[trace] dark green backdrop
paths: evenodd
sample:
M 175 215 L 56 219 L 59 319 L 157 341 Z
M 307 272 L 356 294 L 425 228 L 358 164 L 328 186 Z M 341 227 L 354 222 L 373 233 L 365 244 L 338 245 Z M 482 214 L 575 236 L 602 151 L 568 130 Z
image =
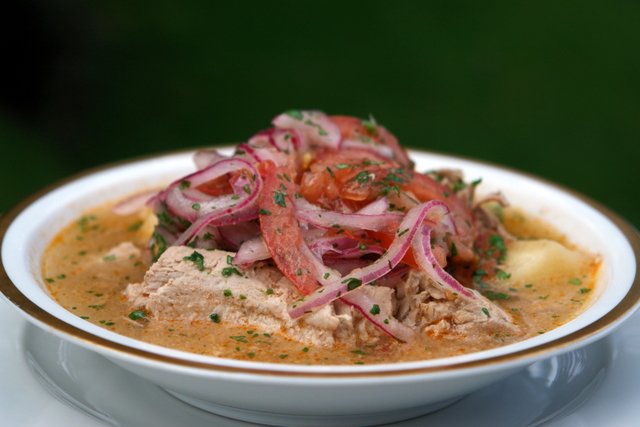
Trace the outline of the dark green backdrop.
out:
M 640 147 L 640 1 L 554 1 L 524 2 L 422 1 L 226 2 L 222 7 L 210 1 L 8 1 L 0 9 L 0 35 L 7 74 L 0 82 L 0 212 L 42 186 L 80 170 L 129 157 L 180 148 L 236 142 L 267 126 L 274 115 L 288 108 L 316 108 L 332 114 L 374 116 L 409 146 L 466 155 L 515 167 L 564 184 L 606 204 L 638 226 L 640 222 L 638 195 Z

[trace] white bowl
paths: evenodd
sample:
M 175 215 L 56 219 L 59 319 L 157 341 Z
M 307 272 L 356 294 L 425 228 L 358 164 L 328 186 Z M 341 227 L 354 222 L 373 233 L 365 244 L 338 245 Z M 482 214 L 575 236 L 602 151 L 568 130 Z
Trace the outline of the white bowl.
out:
M 603 337 L 631 316 L 640 302 L 640 283 L 636 271 L 640 255 L 640 237 L 634 229 L 611 211 L 576 193 L 534 177 L 501 167 L 457 157 L 425 152 L 411 151 L 417 170 L 452 168 L 463 170 L 468 181 L 482 177 L 481 192 L 502 191 L 510 202 L 562 230 L 571 242 L 590 252 L 599 254 L 603 259 L 596 300 L 585 312 L 570 322 L 545 334 L 504 347 L 447 358 L 395 364 L 338 366 L 308 366 L 251 362 L 203 356 L 169 349 L 128 338 L 84 321 L 58 305 L 48 294 L 40 273 L 42 253 L 57 232 L 89 208 L 145 188 L 163 185 L 193 170 L 192 152 L 179 152 L 130 161 L 87 172 L 46 189 L 18 205 L 0 220 L 0 234 L 3 238 L 0 289 L 4 298 L 31 322 L 57 336 L 103 355 L 120 366 L 158 385 L 182 400 L 215 413 L 252 422 L 282 426 L 369 425 L 387 423 L 415 417 L 443 407 L 468 394 L 542 359 L 578 348 Z

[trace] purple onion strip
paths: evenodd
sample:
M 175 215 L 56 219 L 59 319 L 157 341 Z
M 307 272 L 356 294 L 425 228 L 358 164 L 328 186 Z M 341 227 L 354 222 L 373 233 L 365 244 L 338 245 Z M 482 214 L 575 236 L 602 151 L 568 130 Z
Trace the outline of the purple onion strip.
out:
M 357 289 L 342 297 L 341 301 L 356 308 L 364 317 L 384 332 L 397 340 L 404 342 L 409 342 L 414 338 L 415 332 L 409 327 L 399 322 L 385 304 L 380 304 L 372 297 L 359 289 Z
M 477 300 L 476 295 L 462 285 L 454 278 L 445 271 L 438 263 L 431 249 L 431 236 L 433 229 L 429 227 L 424 226 L 420 232 L 415 235 L 412 244 L 414 257 L 420 268 L 423 271 L 437 283 L 446 288 L 457 295 L 461 295 L 472 300 Z
M 333 228 L 343 228 L 351 230 L 359 230 L 390 231 L 396 228 L 404 216 L 399 213 L 387 213 L 372 215 L 355 213 L 347 214 L 333 211 L 315 210 L 306 210 L 296 209 L 296 217 L 305 221 L 317 227 L 328 229 Z
M 234 224 L 257 218 L 258 197 L 262 189 L 262 179 L 256 168 L 249 162 L 239 159 L 225 159 L 206 169 L 211 169 L 222 163 L 226 163 L 217 170 L 222 174 L 238 170 L 246 169 L 254 179 L 250 180 L 243 188 L 233 188 L 238 192 L 233 195 L 226 195 L 213 198 L 205 202 L 200 203 L 197 210 L 192 205 L 190 211 L 196 212 L 195 221 L 188 218 L 194 218 L 192 212 L 187 217 L 192 223 L 174 244 L 178 246 L 184 244 L 207 225 L 217 226 Z M 184 204 L 173 206 L 167 201 L 169 208 L 175 212 L 174 207 L 184 209 Z M 179 191 L 179 187 L 175 187 L 175 191 Z
M 420 228 L 428 213 L 433 209 L 448 209 L 446 204 L 439 200 L 433 200 L 417 206 L 409 210 L 400 225 L 394 239 L 386 253 L 373 263 L 363 268 L 356 269 L 346 276 L 337 280 L 334 280 L 305 297 L 300 301 L 295 301 L 289 312 L 290 316 L 295 319 L 344 295 L 361 285 L 369 283 L 383 276 L 392 270 L 402 259 L 409 248 L 414 237 Z

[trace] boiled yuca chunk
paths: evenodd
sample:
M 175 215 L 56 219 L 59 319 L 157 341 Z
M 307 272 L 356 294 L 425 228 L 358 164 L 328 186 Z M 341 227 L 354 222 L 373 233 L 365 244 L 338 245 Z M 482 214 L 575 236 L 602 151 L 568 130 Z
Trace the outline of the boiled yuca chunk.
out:
M 591 257 L 581 252 L 570 250 L 556 241 L 541 239 L 542 240 L 514 241 L 509 244 L 508 255 L 502 268 L 509 273 L 512 281 L 526 281 L 533 282 L 543 278 L 560 275 L 573 275 L 577 272 L 584 271 L 593 261 Z

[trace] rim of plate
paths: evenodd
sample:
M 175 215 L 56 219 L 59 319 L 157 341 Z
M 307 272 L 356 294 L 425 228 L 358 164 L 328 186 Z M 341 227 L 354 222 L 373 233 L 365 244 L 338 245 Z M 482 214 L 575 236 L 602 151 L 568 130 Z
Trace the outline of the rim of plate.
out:
M 170 369 L 196 369 L 204 373 L 218 373 L 324 377 L 329 374 L 335 377 L 364 377 L 397 375 L 450 373 L 479 368 L 496 369 L 503 365 L 514 365 L 564 351 L 595 340 L 612 330 L 633 314 L 640 304 L 640 275 L 637 270 L 640 260 L 640 234 L 620 216 L 601 204 L 575 191 L 533 175 L 504 166 L 455 155 L 423 150 L 409 150 L 410 155 L 461 164 L 475 165 L 482 169 L 490 169 L 496 173 L 517 177 L 568 196 L 619 232 L 628 245 L 624 254 L 626 262 L 633 262 L 626 272 L 626 280 L 630 281 L 628 291 L 618 298 L 611 307 L 596 309 L 595 319 L 574 329 L 568 327 L 574 320 L 551 331 L 543 336 L 530 338 L 515 344 L 465 355 L 421 361 L 370 365 L 332 365 L 314 366 L 245 361 L 198 355 L 141 342 L 104 329 L 78 318 L 58 304 L 43 291 L 44 284 L 34 278 L 40 278 L 40 258 L 35 254 L 38 262 L 37 271 L 33 271 L 33 261 L 26 260 L 29 249 L 24 241 L 13 247 L 8 247 L 7 234 L 11 240 L 22 231 L 17 229 L 27 214 L 34 215 L 34 209 L 41 208 L 38 204 L 62 193 L 71 186 L 78 185 L 99 175 L 114 173 L 123 168 L 146 166 L 154 162 L 176 161 L 191 156 L 195 149 L 190 149 L 149 155 L 108 164 L 78 173 L 44 188 L 19 203 L 0 218 L 0 239 L 2 243 L 2 261 L 0 265 L 0 295 L 35 324 L 57 335 L 99 352 L 124 360 L 153 365 L 161 364 Z M 39 303 L 34 302 L 8 275 L 13 274 L 15 281 L 30 280 L 40 292 Z M 230 152 L 232 146 L 208 147 Z M 598 305 L 598 300 L 580 315 L 578 319 Z M 166 178 L 160 182 L 148 183 L 147 186 L 167 184 Z M 68 195 L 67 200 L 72 203 L 74 198 Z M 90 206 L 83 206 L 79 211 L 86 210 Z M 74 219 L 73 215 L 62 226 Z M 58 229 L 49 236 L 56 235 Z

